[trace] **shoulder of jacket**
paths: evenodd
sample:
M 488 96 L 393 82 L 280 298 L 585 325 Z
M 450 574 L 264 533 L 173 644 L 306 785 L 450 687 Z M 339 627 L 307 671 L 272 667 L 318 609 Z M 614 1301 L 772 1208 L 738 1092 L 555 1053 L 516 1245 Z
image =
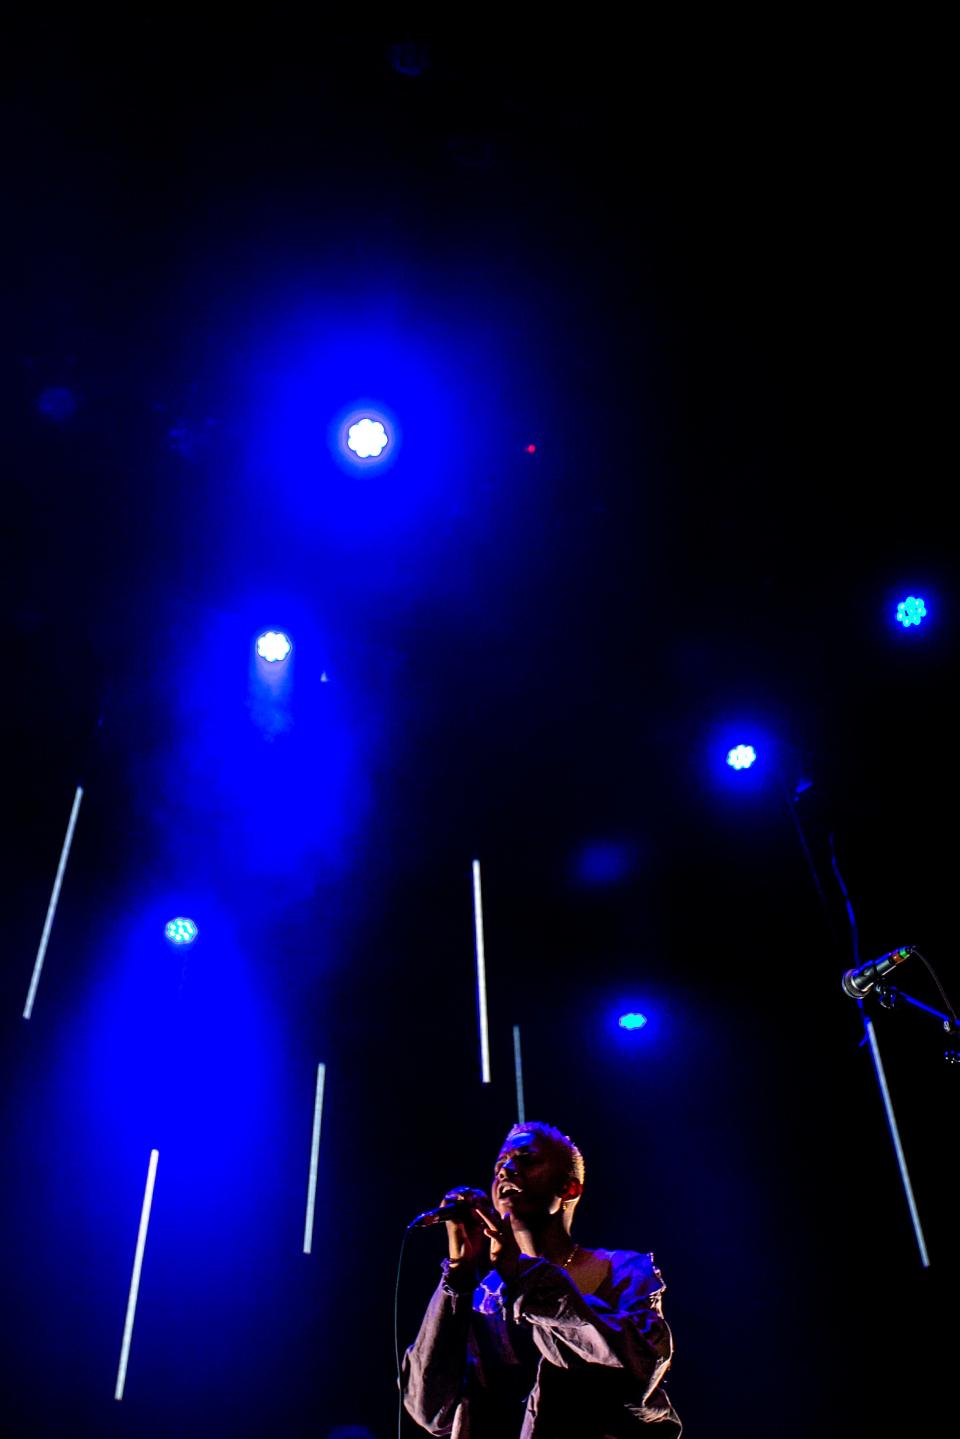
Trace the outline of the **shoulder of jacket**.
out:
M 599 1250 L 593 1251 L 599 1255 L 603 1254 L 609 1259 L 613 1278 L 629 1273 L 634 1276 L 645 1281 L 651 1293 L 666 1287 L 661 1273 L 655 1261 L 654 1253 L 647 1251 L 635 1251 L 618 1249 L 603 1251 Z

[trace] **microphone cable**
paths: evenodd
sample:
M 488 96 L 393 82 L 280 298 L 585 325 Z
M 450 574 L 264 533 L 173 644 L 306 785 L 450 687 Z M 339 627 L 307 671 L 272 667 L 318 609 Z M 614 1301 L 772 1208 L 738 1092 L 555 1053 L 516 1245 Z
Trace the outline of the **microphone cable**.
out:
M 937 974 L 929 960 L 918 950 L 914 947 L 914 954 L 924 965 L 931 977 L 936 987 L 942 1002 L 949 1016 L 950 1024 L 947 1033 L 954 1034 L 960 1026 L 960 1021 L 952 1004 Z
M 828 840 L 832 870 L 843 898 L 851 934 L 853 962 L 854 969 L 860 966 L 859 931 L 850 895 L 838 863 L 833 832 L 828 833 Z

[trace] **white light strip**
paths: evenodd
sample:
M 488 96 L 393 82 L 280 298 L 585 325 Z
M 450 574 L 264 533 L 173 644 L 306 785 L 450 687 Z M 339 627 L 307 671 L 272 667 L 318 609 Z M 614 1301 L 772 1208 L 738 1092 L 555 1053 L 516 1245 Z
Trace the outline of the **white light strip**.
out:
M 325 1063 L 318 1063 L 316 1088 L 308 1186 L 308 1192 L 304 1234 L 303 1253 L 311 1254 L 314 1223 L 315 1203 L 318 1173 L 318 1160 L 325 1079 Z
M 29 1019 L 32 1012 L 61 888 L 75 829 L 83 793 L 82 787 L 78 786 L 76 792 L 50 900 L 23 1013 L 23 1019 Z
M 522 1062 L 520 1032 L 520 1027 L 515 1025 L 513 1029 L 513 1037 L 515 1072 L 517 1104 L 517 1122 L 521 1125 L 525 1123 L 525 1113 Z
M 930 1267 L 930 1262 L 904 1154 L 872 1020 L 867 1016 L 863 1016 L 894 1146 L 923 1267 Z
M 149 1222 L 159 1154 L 155 1148 L 150 1155 L 129 1294 L 114 1398 L 119 1402 L 123 1397 L 143 1260 Z
M 491 1083 L 484 943 L 480 864 L 479 860 L 474 860 L 472 865 L 475 928 L 479 1026 L 480 1030 L 481 1065 L 482 1083 L 487 1084 Z

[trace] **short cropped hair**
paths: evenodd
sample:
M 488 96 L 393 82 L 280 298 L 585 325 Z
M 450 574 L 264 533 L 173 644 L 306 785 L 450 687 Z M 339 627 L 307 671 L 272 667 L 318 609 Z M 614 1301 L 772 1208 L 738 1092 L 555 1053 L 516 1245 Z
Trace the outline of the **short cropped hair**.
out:
M 565 1179 L 576 1179 L 582 1186 L 585 1178 L 585 1164 L 580 1150 L 571 1138 L 552 1125 L 537 1121 L 515 1124 L 509 1132 L 504 1143 L 504 1147 L 514 1138 L 522 1134 L 533 1134 L 551 1147 L 565 1165 Z

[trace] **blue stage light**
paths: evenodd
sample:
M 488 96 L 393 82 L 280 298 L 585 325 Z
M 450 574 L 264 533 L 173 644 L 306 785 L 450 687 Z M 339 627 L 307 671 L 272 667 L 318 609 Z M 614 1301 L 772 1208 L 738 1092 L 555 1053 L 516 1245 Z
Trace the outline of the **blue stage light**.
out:
M 726 759 L 726 763 L 735 770 L 742 770 L 751 767 L 757 759 L 756 751 L 752 745 L 739 744 L 729 750 Z
M 626 1030 L 637 1030 L 643 1028 L 647 1022 L 646 1016 L 637 1012 L 630 1012 L 621 1015 L 618 1022 L 620 1027 Z
M 578 882 L 589 887 L 613 886 L 628 879 L 637 866 L 638 859 L 637 848 L 634 844 L 620 840 L 595 840 L 584 844 L 574 858 L 573 873 Z
M 292 651 L 292 642 L 284 632 L 266 631 L 259 636 L 256 643 L 256 648 L 258 656 L 270 663 L 282 662 Z
M 430 52 L 425 45 L 409 41 L 394 44 L 390 49 L 390 62 L 394 70 L 403 75 L 411 77 L 420 77 L 430 66 Z
M 389 443 L 389 437 L 382 422 L 365 417 L 349 426 L 347 438 L 348 448 L 360 459 L 378 458 Z
M 923 599 L 915 596 L 909 596 L 897 605 L 896 618 L 906 629 L 913 625 L 919 625 L 928 612 Z
M 45 389 L 41 392 L 36 401 L 37 412 L 46 419 L 59 424 L 73 417 L 77 409 L 77 401 L 75 393 L 66 387 L 53 386 Z
M 165 937 L 173 944 L 179 946 L 192 944 L 196 939 L 198 932 L 196 924 L 189 918 L 180 916 L 168 921 L 164 929 Z

